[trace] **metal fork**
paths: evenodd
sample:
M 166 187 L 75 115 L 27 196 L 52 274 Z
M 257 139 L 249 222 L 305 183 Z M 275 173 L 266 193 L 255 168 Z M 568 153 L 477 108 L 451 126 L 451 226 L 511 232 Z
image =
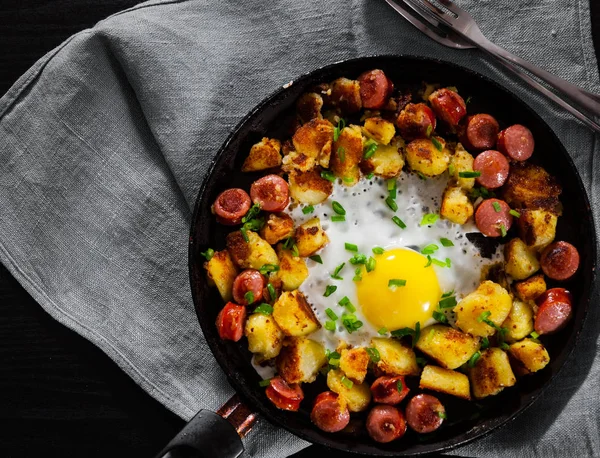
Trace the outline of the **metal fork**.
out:
M 430 0 L 404 0 L 411 7 L 421 10 L 424 14 L 428 14 L 442 23 L 474 45 L 495 57 L 511 62 L 520 66 L 547 83 L 560 93 L 567 97 L 589 111 L 596 116 L 600 115 L 600 97 L 574 85 L 548 72 L 509 52 L 488 40 L 482 33 L 472 16 L 466 11 L 456 5 L 450 0 L 435 0 L 446 9 L 445 10 L 439 7 Z
M 400 0 L 385 0 L 389 5 L 414 26 L 428 36 L 437 42 L 445 46 L 457 49 L 471 49 L 476 47 L 475 45 L 461 36 L 451 30 L 442 23 L 429 15 L 422 14 L 420 10 L 416 9 Z M 600 126 L 592 119 L 562 99 L 525 73 L 517 67 L 514 67 L 502 59 L 497 60 L 508 71 L 522 80 L 531 87 L 540 92 L 570 113 L 589 127 L 597 132 L 600 132 Z

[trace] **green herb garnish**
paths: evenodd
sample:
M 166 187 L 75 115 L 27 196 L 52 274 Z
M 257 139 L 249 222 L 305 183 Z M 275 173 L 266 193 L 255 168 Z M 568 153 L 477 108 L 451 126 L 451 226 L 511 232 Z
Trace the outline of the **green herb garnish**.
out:
M 382 254 L 384 253 L 384 249 L 380 247 L 375 247 L 371 249 L 374 254 Z
M 425 214 L 422 218 L 421 223 L 420 221 L 420 226 L 428 225 L 432 225 L 436 223 L 439 218 L 439 215 L 434 213 L 428 213 L 430 214 Z
M 309 257 L 309 259 L 313 260 L 315 262 L 320 263 L 318 264 L 323 264 L 323 263 L 322 259 L 320 255 L 314 255 Z
M 520 218 L 521 214 L 515 210 L 513 209 L 512 208 L 509 212 L 509 214 L 517 218 Z
M 314 207 L 313 205 L 309 205 L 302 208 L 302 213 L 306 215 L 312 213 L 314 211 Z
M 372 157 L 375 153 L 378 147 L 378 145 L 374 140 L 370 140 L 365 143 L 365 147 L 363 151 L 363 157 L 364 159 L 368 159 Z
M 324 297 L 328 297 L 334 292 L 337 290 L 337 286 L 333 285 L 327 285 L 325 292 L 323 295 Z
M 273 312 L 273 308 L 270 304 L 264 303 L 262 303 L 254 309 L 254 313 L 260 313 L 266 315 L 271 315 Z
M 375 363 L 379 362 L 381 358 L 380 355 L 379 351 L 375 348 L 367 347 L 365 349 L 369 356 L 372 362 Z
M 334 127 L 334 141 L 337 141 L 342 130 L 345 128 L 346 124 L 344 119 L 342 118 L 340 118 L 336 127 Z
M 385 202 L 391 210 L 395 212 L 396 211 L 398 210 L 398 206 L 391 196 L 388 196 L 385 200 Z
M 274 286 L 270 283 L 267 284 L 267 289 L 269 293 L 271 300 L 274 301 L 277 299 L 277 294 Z
M 335 176 L 331 171 L 327 170 L 322 170 L 320 174 L 321 177 L 331 182 L 334 182 L 335 180 Z
M 251 291 L 247 291 L 244 295 L 244 299 L 246 300 L 247 304 L 250 304 L 254 302 L 254 293 Z
M 431 140 L 433 144 L 438 151 L 442 151 L 443 150 L 443 146 L 441 142 L 435 137 L 430 137 Z
M 500 205 L 497 201 L 495 201 L 492 203 L 493 209 L 494 207 L 495 212 L 500 213 L 502 209 Z
M 458 175 L 461 178 L 474 178 L 482 176 L 480 171 L 461 171 L 463 172 L 459 172 Z
M 402 229 L 406 229 L 406 225 L 398 216 L 394 216 L 393 218 L 392 216 L 392 220 L 396 225 Z
M 345 222 L 346 220 L 345 216 L 343 215 L 332 215 L 331 220 L 333 222 Z
M 345 265 L 345 262 L 336 267 L 333 274 L 332 273 L 331 278 L 338 279 L 338 280 L 342 280 L 344 279 L 338 276 L 340 275 L 338 275 Z
M 277 265 L 269 264 L 265 264 L 259 268 L 259 272 L 263 275 L 265 275 L 270 272 L 275 272 L 279 271 L 279 266 Z
M 345 161 L 345 148 L 341 147 L 338 147 L 336 153 L 341 163 L 344 163 Z
M 353 313 L 357 310 L 356 309 L 347 296 L 345 296 L 337 303 L 341 306 L 346 308 L 352 313 Z
M 324 325 L 325 329 L 332 332 L 335 331 L 336 327 L 336 325 L 335 321 L 327 320 Z
M 369 257 L 368 261 L 367 259 L 366 268 L 367 272 L 370 272 L 374 270 L 376 265 L 376 261 L 373 257 Z
M 209 248 L 205 251 L 200 253 L 207 261 L 210 261 L 214 255 L 215 251 L 211 248 Z
M 406 285 L 406 280 L 404 279 L 390 279 L 388 282 L 388 288 L 394 289 L 397 287 L 401 287 Z
M 330 319 L 334 321 L 338 319 L 338 317 L 335 313 L 331 308 L 327 308 L 325 311 L 325 312 Z
M 447 247 L 453 247 L 454 245 L 452 241 L 446 238 L 440 238 L 440 243 L 441 241 L 442 246 Z
M 438 311 L 434 311 L 432 315 L 435 320 L 441 323 L 448 323 L 448 319 L 444 313 Z
M 356 252 L 358 251 L 358 246 L 354 244 L 348 243 L 346 241 L 345 246 L 345 248 L 347 251 Z
M 440 248 L 435 244 L 429 244 L 421 250 L 421 254 L 426 254 L 424 255 L 431 254 L 432 254 Z
M 340 203 L 336 201 L 333 201 L 332 203 L 332 207 L 335 213 L 339 215 L 345 215 L 346 213 L 346 211 Z
M 271 379 L 260 380 L 259 385 L 261 387 L 266 387 L 270 385 L 270 381 Z
M 470 358 L 468 362 L 468 366 L 471 368 L 473 368 L 481 356 L 481 353 L 478 351 Z

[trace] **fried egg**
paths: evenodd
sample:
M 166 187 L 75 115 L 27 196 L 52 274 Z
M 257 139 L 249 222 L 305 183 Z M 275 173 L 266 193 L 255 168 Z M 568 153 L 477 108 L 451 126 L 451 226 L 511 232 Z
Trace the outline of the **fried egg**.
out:
M 309 337 L 332 351 L 342 343 L 354 346 L 368 346 L 372 337 L 389 336 L 392 331 L 405 328 L 425 327 L 435 323 L 434 312 L 441 312 L 437 305 L 444 295 L 454 295 L 457 301 L 471 292 L 480 284 L 482 268 L 502 259 L 502 252 L 498 249 L 491 259 L 482 257 L 477 247 L 467 239 L 467 234 L 479 232 L 473 221 L 461 226 L 439 218 L 440 200 L 448 179 L 444 175 L 424 180 L 414 174 L 405 173 L 396 179 L 364 178 L 355 186 L 348 187 L 336 182 L 332 195 L 323 203 L 315 206 L 313 212 L 306 212 L 306 206 L 293 204 L 286 210 L 297 226 L 317 216 L 330 241 L 318 254 L 319 258 L 306 259 L 309 275 L 299 289 L 306 297 L 323 327 Z M 397 210 L 392 210 L 386 200 L 395 187 Z M 442 309 L 452 323 L 452 313 Z

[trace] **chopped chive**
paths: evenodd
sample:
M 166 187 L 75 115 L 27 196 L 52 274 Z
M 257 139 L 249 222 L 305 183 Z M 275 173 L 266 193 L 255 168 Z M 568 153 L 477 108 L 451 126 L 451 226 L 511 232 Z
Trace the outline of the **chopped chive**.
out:
M 481 323 L 488 319 L 491 314 L 491 311 L 484 311 L 478 316 L 477 321 Z
M 349 262 L 353 265 L 364 264 L 368 263 L 367 262 L 367 258 L 366 255 L 362 254 L 357 254 L 350 258 Z
M 250 304 L 254 302 L 254 294 L 252 291 L 248 291 L 244 294 L 244 298 L 248 304 Z
M 389 179 L 387 182 L 387 186 L 389 197 L 390 198 L 392 199 L 396 199 L 397 195 L 397 183 L 396 179 Z
M 456 298 L 453 296 L 449 296 L 451 297 L 446 297 L 441 299 L 438 304 L 438 305 L 440 309 L 451 308 L 455 307 L 457 304 Z
M 341 382 L 347 389 L 351 389 L 353 386 L 353 382 L 349 379 L 345 377 L 347 376 L 342 376 L 341 381 Z
M 421 250 L 422 255 L 423 254 L 432 254 L 440 248 L 435 244 L 430 244 L 426 246 Z
M 357 267 L 355 270 L 355 276 L 353 277 L 353 281 L 362 281 L 362 271 L 361 267 Z
M 339 367 L 340 361 L 339 354 L 335 353 L 339 356 L 336 358 L 331 357 L 328 362 L 328 363 L 331 367 L 335 368 Z
M 461 178 L 474 178 L 482 176 L 480 171 L 461 171 L 463 172 L 459 172 L 458 175 Z
M 391 210 L 395 212 L 396 211 L 398 210 L 398 206 L 391 196 L 388 196 L 385 200 L 385 202 Z
M 330 319 L 335 321 L 336 319 L 337 321 L 338 317 L 335 313 L 331 308 L 327 308 L 325 311 L 325 312 Z
M 261 304 L 255 308 L 253 313 L 260 313 L 266 315 L 271 315 L 273 312 L 273 308 L 270 304 L 264 303 Z
M 444 313 L 438 311 L 434 311 L 432 315 L 433 318 L 437 321 L 441 323 L 448 323 L 448 319 Z
M 259 268 L 259 272 L 263 275 L 265 275 L 270 272 L 275 272 L 279 271 L 279 267 L 278 265 L 270 264 L 265 264 Z
M 244 227 L 243 226 L 240 230 L 242 236 L 245 242 L 248 243 L 249 241 L 249 239 L 247 233 L 247 229 Z
M 443 293 L 441 297 L 444 298 L 452 296 L 455 294 L 454 290 L 451 290 L 451 291 L 444 293 Z
M 338 276 L 340 275 L 338 275 L 345 265 L 345 262 L 336 267 L 333 274 L 330 276 L 335 279 L 341 280 L 344 279 Z
M 430 137 L 433 144 L 438 151 L 442 151 L 443 150 L 443 146 L 441 142 L 435 137 Z
M 315 262 L 320 263 L 318 264 L 323 264 L 323 263 L 322 259 L 320 255 L 314 255 L 309 257 L 309 259 L 313 260 Z
M 346 220 L 345 216 L 343 215 L 332 215 L 331 220 L 333 222 L 345 222 Z
M 334 141 L 337 141 L 342 130 L 345 128 L 346 124 L 344 119 L 342 118 L 340 118 L 336 127 L 334 127 Z
M 471 96 L 468 96 L 466 100 L 465 101 L 466 104 L 469 104 L 471 102 L 472 98 Z
M 371 172 L 367 175 L 366 174 L 366 179 L 368 179 L 369 180 L 373 178 L 374 174 L 375 173 Z
M 380 355 L 379 351 L 375 348 L 367 347 L 365 349 L 370 358 L 373 363 L 375 363 L 379 362 L 381 358 Z
M 244 223 L 248 222 L 256 217 L 260 213 L 261 209 L 260 205 L 258 204 L 254 204 L 248 211 L 244 217 L 242 218 L 241 222 Z
M 367 272 L 370 272 L 374 270 L 376 265 L 376 261 L 373 257 L 369 257 L 368 261 L 367 259 L 366 268 Z
M 327 285 L 325 292 L 323 295 L 324 297 L 328 297 L 334 292 L 337 290 L 337 286 L 333 285 Z
M 489 346 L 489 341 L 488 337 L 484 337 L 482 340 L 481 345 L 481 349 L 483 350 L 488 348 Z
M 440 243 L 441 241 L 442 246 L 447 247 L 453 247 L 454 245 L 452 241 L 446 238 L 440 238 Z
M 415 335 L 415 331 L 410 328 L 407 327 L 399 329 L 390 332 L 393 337 L 401 338 L 405 336 L 413 336 Z
M 293 258 L 294 257 L 299 257 L 299 251 L 297 245 L 294 243 L 291 250 Z
M 261 387 L 266 387 L 270 385 L 270 381 L 271 379 L 260 380 L 259 385 Z
M 426 129 L 426 136 L 429 137 L 430 137 L 433 130 L 433 128 L 432 124 L 429 124 Z
M 504 350 L 509 350 L 509 345 L 504 342 L 503 341 L 500 345 L 500 348 Z
M 334 182 L 335 180 L 335 176 L 331 171 L 327 170 L 322 170 L 320 174 L 321 177 L 331 182 Z
M 382 254 L 384 253 L 384 249 L 380 247 L 375 247 L 371 249 L 374 254 Z
M 447 419 L 447 414 L 443 411 L 438 411 L 437 414 L 439 418 L 443 419 Z
M 345 248 L 347 251 L 356 252 L 358 251 L 358 246 L 354 244 L 348 243 L 346 241 L 345 246 Z
M 293 245 L 295 242 L 294 237 L 288 237 L 283 243 L 283 248 L 287 250 L 291 249 Z
M 356 310 L 355 306 L 353 305 L 347 296 L 344 296 L 338 303 L 339 305 L 344 307 L 348 309 L 351 313 L 354 313 Z
M 431 256 L 429 255 L 427 255 L 427 257 L 428 261 L 424 267 L 426 268 L 430 266 L 432 264 L 433 260 Z
M 417 321 L 415 327 L 414 336 L 412 340 L 412 347 L 414 348 L 416 344 L 420 337 L 421 326 L 419 321 Z
M 434 213 L 428 213 L 423 216 L 421 222 L 420 221 L 420 226 L 428 225 L 432 225 L 436 223 L 439 218 L 439 215 Z
M 309 205 L 302 208 L 302 213 L 306 215 L 312 213 L 314 211 L 314 207 L 313 205 Z
M 270 283 L 267 284 L 267 289 L 269 293 L 271 300 L 274 301 L 277 299 L 277 295 L 274 286 Z
M 402 229 L 406 229 L 406 225 L 398 216 L 394 216 L 393 218 L 392 216 L 392 220 L 396 225 Z
M 427 178 L 423 173 L 419 171 L 420 172 L 417 172 L 418 177 L 422 180 L 427 180 Z
M 502 223 L 500 223 L 499 229 L 501 233 L 501 236 L 504 237 L 507 235 L 507 230 L 504 224 Z
M 456 174 L 456 170 L 454 164 L 450 163 L 448 167 L 449 174 L 452 176 L 454 176 Z
M 205 251 L 200 253 L 207 261 L 210 261 L 214 255 L 215 251 L 211 248 L 209 248 Z
M 353 178 L 344 176 L 342 179 L 344 183 L 351 184 L 355 181 L 354 180 Z
M 402 379 L 399 379 L 396 385 L 397 390 L 400 394 L 404 390 L 404 386 L 402 382 Z
M 383 327 L 378 330 L 378 334 L 382 335 L 386 335 L 388 332 L 387 328 Z
M 435 265 L 439 267 L 449 267 L 451 266 L 447 263 L 450 261 L 449 258 L 446 258 L 446 261 L 441 261 L 435 258 L 431 258 L 431 262 Z M 429 257 L 428 258 L 429 260 Z
M 495 201 L 492 203 L 493 209 L 494 207 L 495 212 L 501 212 L 502 209 L 500 205 L 497 201 Z
M 390 279 L 388 282 L 388 288 L 392 288 L 401 287 L 406 285 L 406 280 L 404 279 Z
M 471 368 L 473 368 L 481 356 L 481 354 L 478 350 L 478 352 L 474 353 L 472 357 L 470 358 L 468 362 L 468 366 Z
M 426 338 L 426 342 L 429 343 L 432 339 L 435 334 L 435 330 L 431 328 Z
M 533 339 L 537 339 L 539 338 L 539 334 L 537 332 L 533 331 L 530 335 Z
M 363 151 L 363 158 L 366 159 L 370 159 L 375 153 L 378 147 L 378 145 L 375 141 L 371 140 L 370 140 L 365 143 L 365 148 Z
M 336 153 L 341 163 L 344 163 L 345 161 L 345 148 L 341 147 L 338 147 Z
M 445 258 L 445 261 L 446 267 L 450 268 L 452 263 L 451 262 L 450 258 L 446 257 L 448 258 Z
M 517 218 L 520 218 L 521 214 L 517 211 L 513 209 L 512 208 L 509 212 L 509 214 Z
M 348 332 L 351 333 L 357 330 L 363 326 L 363 323 L 357 319 L 355 315 L 351 314 L 346 314 L 342 316 L 342 323 Z
M 339 215 L 345 215 L 346 213 L 346 211 L 340 203 L 336 201 L 333 201 L 332 203 L 332 207 L 335 213 L 336 213 Z
M 428 363 L 426 359 L 422 357 L 415 357 L 416 361 L 419 367 L 424 367 Z
M 336 328 L 336 324 L 335 321 L 327 320 L 324 326 L 326 330 L 334 332 Z
M 328 360 L 331 359 L 340 359 L 341 357 L 341 355 L 336 351 L 334 351 L 326 350 L 326 357 Z

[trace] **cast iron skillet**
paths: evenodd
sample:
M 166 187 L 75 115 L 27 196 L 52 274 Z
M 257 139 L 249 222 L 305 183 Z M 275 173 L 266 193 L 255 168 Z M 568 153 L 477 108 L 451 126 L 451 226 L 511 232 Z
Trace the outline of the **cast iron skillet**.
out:
M 283 427 L 305 440 L 336 449 L 374 456 L 403 456 L 446 450 L 483 436 L 513 418 L 531 404 L 556 375 L 573 349 L 584 322 L 595 275 L 596 243 L 592 214 L 583 184 L 567 151 L 541 117 L 510 92 L 491 80 L 476 73 L 448 62 L 412 56 L 374 56 L 354 59 L 326 66 L 301 77 L 286 87 L 280 89 L 257 106 L 243 119 L 219 150 L 198 195 L 192 220 L 189 248 L 190 279 L 194 303 L 200 325 L 214 355 L 236 390 L 252 409 L 262 414 L 274 424 Z M 438 82 L 445 86 L 456 86 L 464 97 L 470 96 L 469 113 L 485 112 L 495 116 L 502 128 L 518 122 L 530 128 L 536 141 L 535 152 L 531 162 L 537 162 L 559 179 L 563 187 L 564 215 L 559 219 L 557 239 L 571 242 L 578 248 L 581 258 L 580 270 L 571 281 L 560 284 L 573 292 L 575 300 L 573 318 L 566 328 L 553 336 L 541 338 L 551 356 L 551 363 L 541 372 L 520 379 L 515 386 L 482 401 L 470 403 L 438 395 L 447 408 L 448 418 L 441 429 L 431 435 L 420 436 L 410 431 L 401 439 L 388 444 L 377 444 L 368 437 L 358 419 L 352 432 L 331 434 L 322 432 L 311 423 L 309 417 L 312 398 L 326 387 L 322 381 L 304 386 L 306 397 L 299 412 L 292 413 L 279 410 L 272 405 L 258 384 L 260 379 L 252 367 L 245 338 L 237 343 L 220 340 L 214 322 L 223 302 L 215 288 L 209 287 L 203 267 L 204 258 L 199 254 L 207 248 L 222 249 L 225 245 L 225 235 L 231 230 L 217 224 L 209 208 L 219 192 L 233 186 L 247 189 L 259 175 L 240 173 L 241 165 L 252 145 L 266 135 L 281 138 L 290 137 L 289 126 L 297 98 L 316 83 L 327 82 L 341 76 L 356 78 L 361 72 L 379 67 L 396 83 L 419 84 L 423 81 Z

